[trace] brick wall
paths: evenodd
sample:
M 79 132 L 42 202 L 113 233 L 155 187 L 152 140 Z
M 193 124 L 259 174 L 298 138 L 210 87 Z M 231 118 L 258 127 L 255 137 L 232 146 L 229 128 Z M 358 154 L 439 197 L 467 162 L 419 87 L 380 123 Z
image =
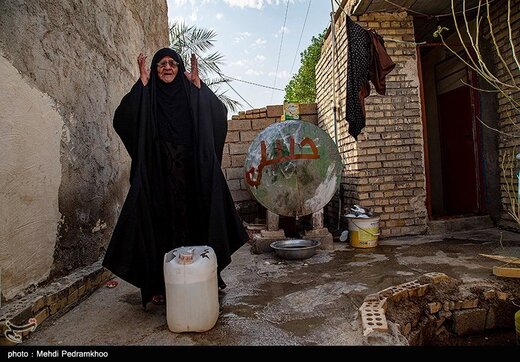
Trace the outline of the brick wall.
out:
M 510 22 L 512 30 L 512 38 L 510 38 L 508 27 L 507 14 L 507 1 L 501 0 L 497 6 L 492 7 L 491 17 L 493 26 L 493 32 L 501 54 L 511 73 L 515 80 L 513 82 L 505 64 L 498 58 L 496 50 L 493 50 L 496 70 L 495 74 L 500 81 L 510 85 L 516 83 L 516 91 L 510 94 L 517 104 L 520 102 L 520 92 L 518 92 L 518 88 L 520 73 L 520 66 L 514 61 L 511 43 L 513 44 L 517 53 L 520 48 L 520 14 L 518 2 L 512 2 L 511 9 L 511 18 Z M 520 112 L 513 109 L 512 103 L 503 94 L 497 93 L 498 100 L 499 130 L 507 134 L 513 134 L 517 136 L 511 137 L 501 134 L 499 136 L 499 163 L 503 160 L 504 156 L 511 161 L 512 157 L 520 152 L 520 139 L 518 127 L 520 127 Z M 519 162 L 513 161 L 512 168 L 507 172 L 501 171 L 501 194 L 503 210 L 501 215 L 502 221 L 502 225 L 515 227 L 517 230 L 520 226 L 511 217 L 508 213 L 511 208 L 511 198 L 517 197 L 518 193 L 517 187 L 518 183 L 516 176 L 519 171 Z M 506 181 L 510 184 L 509 193 L 507 192 Z M 489 39 L 489 32 L 485 32 L 487 36 Z
M 241 112 L 237 115 L 233 115 L 231 120 L 228 121 L 228 131 L 223 155 L 222 166 L 225 175 L 233 198 L 236 204 L 242 219 L 247 222 L 254 222 L 256 217 L 261 217 L 265 211 L 256 201 L 252 195 L 248 190 L 244 177 L 244 164 L 249 147 L 256 135 L 272 124 L 280 121 L 283 110 L 283 105 L 275 105 Z M 316 104 L 300 104 L 300 117 L 302 120 L 317 124 L 317 119 Z
M 423 154 L 423 132 L 421 120 L 418 74 L 415 45 L 387 41 L 385 45 L 388 53 L 397 66 L 386 78 L 387 91 L 385 96 L 377 95 L 374 89 L 366 100 L 366 126 L 356 142 L 347 132 L 348 124 L 345 118 L 347 54 L 347 44 L 345 24 L 345 13 L 341 12 L 336 18 L 335 24 L 337 57 L 335 68 L 335 82 L 332 71 L 332 36 L 330 31 L 325 40 L 320 61 L 317 66 L 317 91 L 318 125 L 327 131 L 334 139 L 333 94 L 333 84 L 336 84 L 338 146 L 345 165 L 342 182 L 342 214 L 354 204 L 370 208 L 381 215 L 381 237 L 396 236 L 423 233 L 426 229 L 427 213 L 425 203 L 426 196 Z M 374 29 L 385 38 L 408 41 L 414 41 L 414 34 L 412 18 L 403 13 L 374 13 L 350 17 L 362 27 Z M 330 205 L 328 212 L 329 220 L 337 221 L 337 202 Z

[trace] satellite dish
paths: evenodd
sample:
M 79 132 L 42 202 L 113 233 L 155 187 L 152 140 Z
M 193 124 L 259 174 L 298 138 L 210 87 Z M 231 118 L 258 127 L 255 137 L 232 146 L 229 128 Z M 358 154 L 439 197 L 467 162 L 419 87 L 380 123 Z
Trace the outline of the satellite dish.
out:
M 259 203 L 272 212 L 279 215 L 297 217 L 308 215 L 321 210 L 332 198 L 340 185 L 343 164 L 335 143 L 325 131 L 310 123 L 297 120 L 292 120 L 272 124 L 258 134 L 251 144 L 249 148 L 245 163 L 245 180 L 249 189 Z

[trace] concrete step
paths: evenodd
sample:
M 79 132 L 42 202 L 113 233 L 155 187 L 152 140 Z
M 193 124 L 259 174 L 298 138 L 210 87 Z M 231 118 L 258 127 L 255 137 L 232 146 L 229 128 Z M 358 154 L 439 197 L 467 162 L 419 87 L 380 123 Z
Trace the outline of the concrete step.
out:
M 489 215 L 484 215 L 482 216 L 475 216 L 458 218 L 439 220 L 433 220 L 428 222 L 428 230 L 427 234 L 431 234 L 433 235 L 451 232 L 466 231 L 484 229 L 490 228 L 494 226 L 492 219 Z

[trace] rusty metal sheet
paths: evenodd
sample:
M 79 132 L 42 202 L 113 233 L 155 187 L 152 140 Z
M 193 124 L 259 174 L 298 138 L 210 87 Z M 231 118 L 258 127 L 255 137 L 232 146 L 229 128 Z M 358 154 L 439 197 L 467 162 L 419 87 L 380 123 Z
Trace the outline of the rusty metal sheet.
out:
M 324 130 L 310 123 L 297 120 L 274 123 L 258 134 L 251 144 L 245 162 L 245 181 L 257 201 L 272 212 L 280 215 L 296 217 L 307 215 L 320 210 L 330 201 L 339 186 L 343 167 L 340 155 L 334 142 Z

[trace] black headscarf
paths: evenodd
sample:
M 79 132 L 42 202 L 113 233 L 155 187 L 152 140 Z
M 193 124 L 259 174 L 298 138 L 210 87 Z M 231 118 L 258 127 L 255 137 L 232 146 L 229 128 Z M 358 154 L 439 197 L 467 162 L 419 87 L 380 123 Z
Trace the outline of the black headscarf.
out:
M 152 111 L 155 116 L 157 128 L 157 134 L 160 138 L 176 144 L 188 145 L 192 145 L 193 129 L 193 123 L 189 108 L 187 87 L 184 83 L 186 77 L 184 76 L 185 68 L 184 64 L 178 53 L 169 48 L 163 48 L 156 52 L 152 60 L 151 67 L 150 81 L 152 102 Z M 166 56 L 173 58 L 178 64 L 178 72 L 172 83 L 165 83 L 158 77 L 157 70 L 157 64 Z

